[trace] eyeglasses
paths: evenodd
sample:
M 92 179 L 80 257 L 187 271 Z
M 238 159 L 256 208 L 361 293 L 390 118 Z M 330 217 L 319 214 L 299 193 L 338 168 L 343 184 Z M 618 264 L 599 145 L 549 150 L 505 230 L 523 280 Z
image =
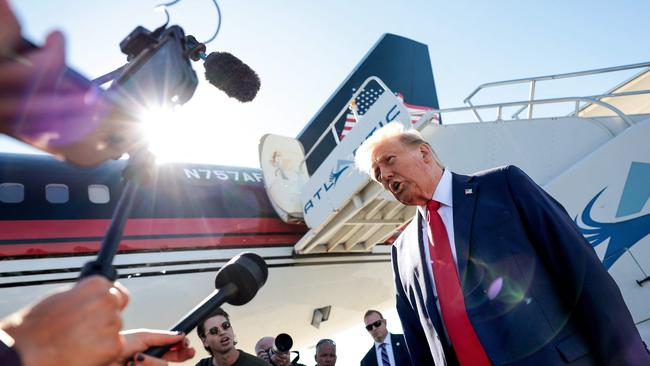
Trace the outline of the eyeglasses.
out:
M 366 330 L 368 331 L 372 331 L 374 326 L 374 328 L 378 328 L 382 325 L 383 321 L 383 318 L 365 326 Z
M 221 324 L 221 328 L 217 327 L 219 326 L 215 326 L 213 327 L 208 329 L 207 332 L 211 335 L 217 335 L 220 333 L 219 330 L 220 329 L 224 332 L 231 328 L 231 324 L 227 321 L 225 321 Z

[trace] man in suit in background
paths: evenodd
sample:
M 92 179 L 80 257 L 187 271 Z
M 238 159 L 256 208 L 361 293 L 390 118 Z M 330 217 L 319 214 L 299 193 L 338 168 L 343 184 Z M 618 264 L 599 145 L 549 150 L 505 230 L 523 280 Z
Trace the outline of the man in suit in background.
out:
M 356 164 L 366 171 L 399 201 L 406 205 L 418 206 L 415 217 L 395 242 L 392 249 L 392 261 L 397 293 L 397 307 L 412 362 L 416 365 L 502 365 L 650 365 L 650 357 L 617 286 L 562 206 L 515 166 L 497 168 L 470 176 L 458 175 L 444 168 L 431 147 L 416 130 L 406 130 L 400 123 L 391 123 L 374 133 L 357 151 Z
M 387 321 L 379 311 L 375 310 L 368 310 L 364 315 L 364 319 L 365 327 L 375 342 L 374 344 L 361 361 L 360 366 L 410 366 L 411 364 L 408 352 L 405 346 L 404 336 L 402 335 L 389 333 L 387 329 Z

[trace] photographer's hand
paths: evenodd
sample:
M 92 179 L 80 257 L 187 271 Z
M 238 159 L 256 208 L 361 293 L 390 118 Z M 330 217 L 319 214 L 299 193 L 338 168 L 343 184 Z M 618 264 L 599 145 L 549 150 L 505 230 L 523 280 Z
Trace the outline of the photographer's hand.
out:
M 260 351 L 257 353 L 257 357 L 262 359 L 269 363 L 271 362 L 269 357 L 268 352 L 267 350 L 262 350 L 264 351 Z
M 288 366 L 290 363 L 290 355 L 285 353 L 274 353 L 271 357 L 270 359 L 273 365 L 278 366 Z
M 7 0 L 0 0 L 0 24 L 3 24 L 0 28 L 0 57 L 10 53 L 16 46 L 20 40 L 20 26 L 16 18 L 10 8 Z
M 0 35 L 0 132 L 5 134 L 34 133 L 43 128 L 41 120 L 47 119 L 49 123 L 53 125 L 82 114 L 84 118 L 88 118 L 88 101 L 84 100 L 86 91 L 74 87 L 69 80 L 64 80 L 60 77 L 65 69 L 65 44 L 61 32 L 53 32 L 48 35 L 42 48 L 25 48 L 20 35 L 20 29 L 6 2 L 0 0 L 0 21 L 3 25 Z M 5 28 L 4 22 L 17 25 Z M 60 94 L 55 97 L 55 91 Z
M 0 0 L 0 85 L 0 133 L 12 136 L 43 150 L 80 165 L 95 165 L 107 159 L 120 157 L 124 153 L 142 142 L 142 132 L 131 116 L 127 116 L 104 97 L 98 88 L 91 86 L 90 82 L 66 67 L 64 38 L 60 32 L 52 32 L 47 36 L 45 44 L 40 48 L 34 48 L 21 38 L 19 25 L 6 0 Z

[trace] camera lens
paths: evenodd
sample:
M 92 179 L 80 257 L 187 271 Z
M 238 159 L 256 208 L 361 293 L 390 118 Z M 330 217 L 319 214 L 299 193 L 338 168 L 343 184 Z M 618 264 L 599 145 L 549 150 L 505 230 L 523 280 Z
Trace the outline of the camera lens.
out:
M 293 342 L 292 337 L 285 333 L 283 333 L 276 335 L 273 351 L 276 352 L 284 353 L 290 351 L 291 347 L 293 346 Z

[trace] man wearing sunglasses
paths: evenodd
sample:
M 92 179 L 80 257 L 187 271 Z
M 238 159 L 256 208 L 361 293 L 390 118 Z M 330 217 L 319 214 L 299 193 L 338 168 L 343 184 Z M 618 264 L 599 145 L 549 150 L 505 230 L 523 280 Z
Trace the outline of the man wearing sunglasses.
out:
M 364 316 L 365 328 L 373 339 L 375 343 L 361 361 L 360 366 L 411 366 L 409 355 L 406 346 L 403 335 L 389 333 L 387 329 L 387 321 L 379 311 L 375 310 L 368 310 Z
M 205 358 L 199 361 L 195 366 L 268 366 L 268 363 L 250 354 L 235 348 L 236 343 L 235 339 L 235 335 L 227 313 L 222 308 L 217 308 L 205 318 L 200 321 L 197 327 L 197 331 L 198 335 L 201 340 L 206 351 L 210 353 L 211 357 Z

